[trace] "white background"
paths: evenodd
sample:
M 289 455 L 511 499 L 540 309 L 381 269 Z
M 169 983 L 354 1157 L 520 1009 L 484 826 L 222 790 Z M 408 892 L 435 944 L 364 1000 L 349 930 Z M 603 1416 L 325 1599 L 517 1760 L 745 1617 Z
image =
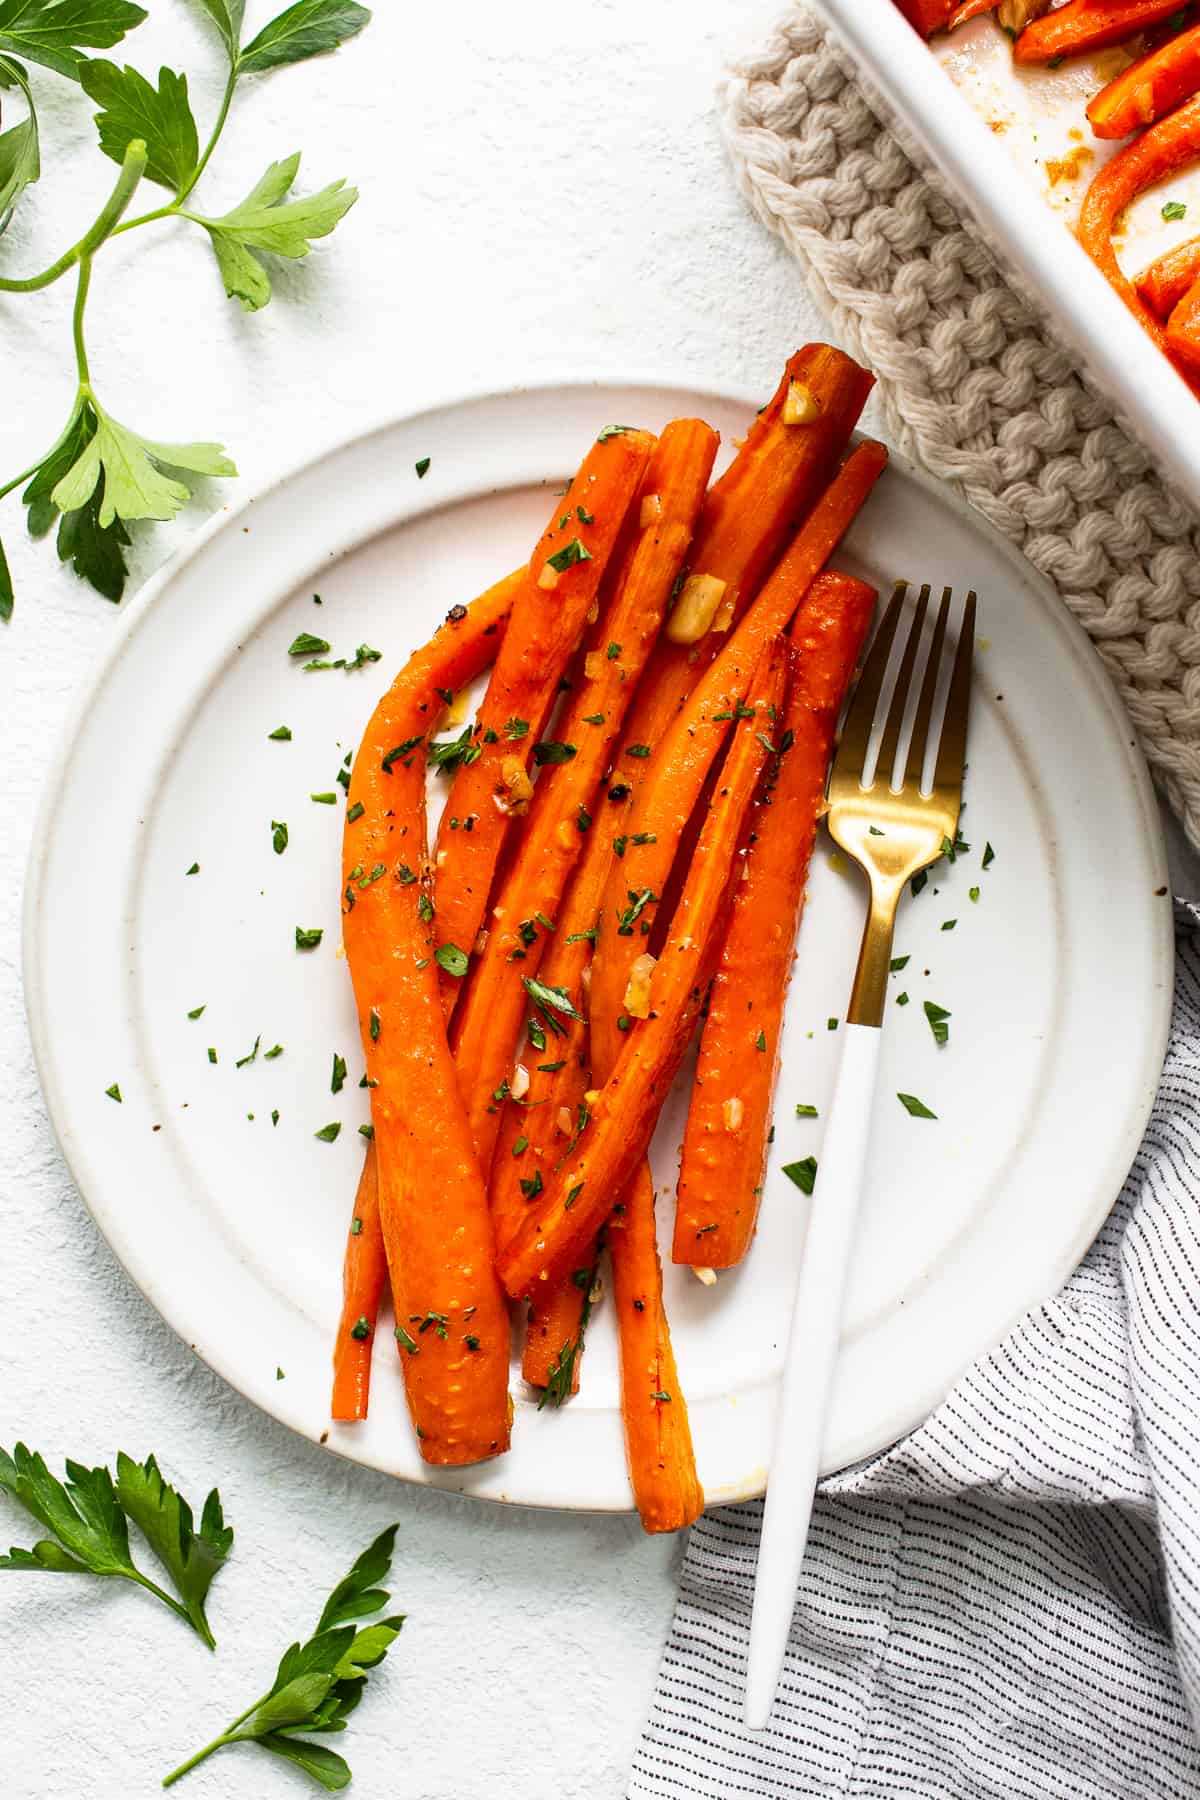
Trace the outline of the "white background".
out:
M 149 1598 L 85 1578 L 8 1575 L 0 1589 L 0 1660 L 5 1690 L 0 1786 L 7 1800 L 153 1794 L 159 1777 L 263 1689 L 284 1642 L 309 1628 L 325 1591 L 378 1528 L 400 1519 L 394 1595 L 412 1621 L 343 1740 L 359 1793 L 436 1800 L 519 1793 L 525 1800 L 618 1800 L 646 1706 L 673 1595 L 678 1545 L 644 1538 L 636 1522 L 495 1510 L 409 1489 L 340 1462 L 273 1425 L 207 1373 L 129 1284 L 86 1214 L 57 1156 L 33 1073 L 20 995 L 19 908 L 26 849 L 51 748 L 78 690 L 111 638 L 117 613 L 28 540 L 12 499 L 0 511 L 17 591 L 16 620 L 0 637 L 0 1064 L 0 1438 L 91 1461 L 153 1450 L 190 1497 L 219 1482 L 238 1545 L 212 1596 L 217 1660 Z M 377 417 L 535 374 L 675 375 L 768 391 L 784 354 L 821 328 L 792 265 L 742 207 L 719 143 L 713 92 L 724 62 L 764 39 L 780 0 L 606 0 L 446 6 L 382 0 L 368 32 L 338 55 L 247 84 L 197 199 L 201 210 L 225 211 L 273 159 L 303 148 L 302 190 L 345 175 L 362 187 L 360 204 L 303 266 L 277 265 L 273 304 L 252 317 L 225 300 L 200 233 L 170 222 L 121 238 L 96 260 L 89 333 L 96 390 L 116 415 L 156 439 L 220 438 L 250 485 Z M 48 73 L 42 80 L 45 174 L 0 246 L 0 273 L 41 269 L 84 230 L 115 175 L 96 150 L 88 100 Z M 57 435 L 72 393 L 69 279 L 37 296 L 0 297 L 8 402 L 0 413 L 0 482 L 26 465 Z M 162 0 L 126 47 L 139 68 L 186 67 L 202 125 L 220 91 L 216 45 L 182 0 Z M 211 1761 L 180 1792 L 265 1799 L 310 1791 L 308 1779 L 243 1746 Z M 183 535 L 178 524 L 151 537 L 136 569 L 145 575 Z M 1 1504 L 0 1540 L 32 1541 L 16 1508 Z M 87 905 L 89 846 L 80 843 L 80 906 Z M 275 9 L 249 0 L 250 31 Z M 214 483 L 196 517 L 223 499 Z
M 0 1436 L 92 1462 L 150 1450 L 193 1499 L 217 1481 L 238 1535 L 234 1559 L 212 1593 L 217 1660 L 150 1599 L 87 1579 L 7 1575 L 0 1591 L 0 1659 L 5 1697 L 0 1786 L 7 1800 L 153 1794 L 159 1777 L 265 1687 L 282 1644 L 310 1627 L 326 1590 L 384 1523 L 401 1521 L 393 1588 L 411 1623 L 342 1742 L 362 1793 L 431 1800 L 520 1794 L 523 1800 L 619 1800 L 672 1603 L 678 1545 L 644 1538 L 635 1522 L 500 1511 L 401 1486 L 338 1461 L 273 1425 L 207 1373 L 134 1291 L 93 1227 L 59 1161 L 32 1070 L 20 994 L 19 911 L 25 853 L 50 752 L 70 705 L 112 635 L 115 610 L 58 568 L 49 545 L 28 545 L 12 500 L 0 512 L 18 593 L 16 619 L 0 636 L 0 1063 L 0 1395 Z M 197 201 L 214 213 L 234 204 L 270 160 L 303 147 L 302 189 L 345 175 L 361 184 L 360 205 L 305 265 L 277 269 L 272 306 L 252 318 L 224 299 L 205 242 L 183 224 L 156 225 L 113 244 L 96 263 L 89 332 L 96 389 L 115 414 L 156 439 L 221 438 L 249 486 L 380 416 L 536 374 L 677 376 L 768 391 L 785 352 L 822 330 L 793 265 L 742 208 L 720 148 L 713 93 L 723 63 L 764 39 L 780 0 L 607 0 L 447 6 L 383 0 L 368 33 L 337 56 L 247 84 Z M 38 270 L 81 233 L 111 183 L 84 97 L 49 75 L 38 81 L 45 135 L 45 177 L 0 245 L 0 273 Z M 37 296 L 2 298 L 7 403 L 0 415 L 0 481 L 55 437 L 72 394 L 69 280 Z M 220 82 L 215 45 L 181 0 L 163 0 L 127 48 L 140 67 L 186 66 L 200 120 L 210 117 Z M 311 1791 L 307 1779 L 244 1747 L 213 1760 L 182 1792 L 263 1799 Z M 182 536 L 180 525 L 148 538 L 135 570 L 145 575 Z M 21 1516 L 3 1504 L 0 1538 L 30 1541 Z M 79 905 L 87 905 L 89 845 L 79 844 Z M 194 516 L 222 503 L 214 484 Z M 250 0 L 251 30 L 270 14 Z

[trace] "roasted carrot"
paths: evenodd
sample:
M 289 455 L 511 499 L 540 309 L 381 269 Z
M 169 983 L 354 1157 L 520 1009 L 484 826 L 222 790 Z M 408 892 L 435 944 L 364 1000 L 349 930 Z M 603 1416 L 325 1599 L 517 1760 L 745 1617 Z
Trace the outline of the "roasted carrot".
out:
M 689 694 L 755 596 L 785 546 L 833 477 L 875 379 L 838 348 L 809 343 L 790 357 L 774 395 L 753 422 L 735 459 L 709 492 L 688 558 L 688 574 L 665 631 L 652 655 L 630 716 L 628 742 L 659 743 Z M 646 772 L 630 765 L 625 777 L 636 790 Z
M 438 944 L 453 946 L 469 958 L 473 954 L 510 819 L 525 813 L 533 789 L 526 769 L 557 697 L 560 678 L 581 636 L 609 558 L 619 542 L 626 513 L 638 490 L 655 438 L 632 428 L 608 427 L 591 448 L 564 497 L 556 498 L 550 523 L 534 551 L 468 745 L 456 768 L 436 843 Z M 440 969 L 447 1013 L 452 1012 L 461 984 L 462 959 L 453 958 L 453 967 Z
M 740 1262 L 754 1232 L 763 1180 L 772 1102 L 778 1071 L 783 1008 L 838 714 L 872 615 L 876 590 L 850 577 L 831 573 L 817 578 L 790 629 L 791 675 L 786 704 L 774 738 L 782 751 L 774 777 L 756 808 L 746 878 L 738 883 L 709 998 L 681 1158 L 673 1251 L 674 1262 L 722 1269 Z
M 1174 0 L 1068 0 L 1066 4 L 1027 25 L 1015 41 L 1014 58 L 1019 64 L 1042 64 L 1058 58 L 1092 51 L 1127 40 L 1180 10 Z
M 1168 347 L 1176 362 L 1190 370 L 1194 376 L 1200 377 L 1200 280 L 1197 280 L 1171 312 L 1166 328 L 1166 336 Z
M 952 0 L 895 0 L 898 8 L 913 27 L 924 37 L 928 37 L 946 25 Z
M 611 1053 L 610 1023 L 627 1010 L 623 1000 L 632 964 L 639 951 L 642 919 L 651 924 L 672 867 L 679 841 L 736 710 L 742 705 L 745 683 L 764 641 L 784 628 L 865 501 L 887 462 L 886 450 L 867 439 L 853 453 L 811 513 L 747 613 L 661 740 L 648 742 L 649 756 L 620 756 L 617 768 L 647 768 L 658 777 L 638 793 L 630 817 L 623 859 L 611 871 L 599 922 L 592 976 L 593 1033 L 602 1035 L 594 1050 L 602 1067 Z M 614 929 L 614 922 L 627 910 L 626 893 L 649 896 L 641 903 L 635 936 Z
M 332 1417 L 347 1422 L 367 1416 L 374 1331 L 387 1269 L 379 1211 L 377 1157 L 372 1142 L 365 1157 L 346 1245 L 343 1274 L 344 1303 L 335 1342 Z M 443 661 L 449 656 L 458 685 L 469 683 L 494 659 L 515 598 L 526 576 L 523 568 L 503 578 L 468 607 L 455 607 L 429 644 L 414 654 L 407 666 L 414 688 L 422 685 L 440 702 L 449 687 L 441 678 Z M 354 1337 L 354 1328 L 363 1317 L 369 1322 L 366 1336 Z
M 379 1204 L 409 1408 L 424 1460 L 438 1464 L 469 1464 L 507 1449 L 512 1414 L 507 1389 L 509 1314 L 495 1274 L 493 1239 L 484 1183 L 475 1164 L 468 1125 L 447 1042 L 434 958 L 437 943 L 425 825 L 425 749 L 447 692 L 474 678 L 486 664 L 512 596 L 508 582 L 469 609 L 457 607 L 429 645 L 416 653 L 378 704 L 364 735 L 351 775 L 343 848 L 343 937 L 355 991 L 371 1093 Z
M 607 1229 L 613 1275 L 613 1298 L 621 1344 L 622 1413 L 629 1469 L 642 1525 L 647 1532 L 675 1531 L 694 1522 L 704 1508 L 704 1497 L 696 1469 L 686 1403 L 678 1378 L 664 1306 L 655 1223 L 654 1188 L 648 1165 L 643 1162 L 630 1181 Z
M 374 1143 L 369 1141 L 358 1185 L 343 1265 L 343 1305 L 335 1342 L 331 1417 L 338 1422 L 353 1422 L 366 1418 L 368 1411 L 372 1353 L 379 1309 L 386 1277 L 386 1258 L 378 1208 L 378 1182 Z
M 1134 278 L 1134 287 L 1140 299 L 1160 321 L 1165 322 L 1192 285 L 1200 278 L 1200 236 L 1183 242 L 1159 258 Z
M 758 779 L 768 754 L 765 726 L 776 716 L 783 697 L 785 664 L 783 639 L 776 633 L 763 642 L 746 690 L 745 716 L 735 725 L 725 763 L 661 958 L 644 976 L 645 997 L 629 1005 L 622 1051 L 591 1107 L 577 1146 L 565 1156 L 530 1207 L 515 1237 L 499 1252 L 498 1267 L 503 1284 L 514 1298 L 536 1295 L 541 1284 L 581 1262 L 612 1207 L 645 1154 L 658 1114 L 683 1056 L 702 1003 L 727 902 L 742 868 L 742 833 Z
M 964 0 L 950 15 L 947 21 L 947 29 L 951 31 L 975 18 L 994 11 L 1000 3 L 1000 0 Z
M 512 1053 L 527 1002 L 522 977 L 535 976 L 554 930 L 563 889 L 585 842 L 590 807 L 662 621 L 700 511 L 719 440 L 702 420 L 677 420 L 665 428 L 648 463 L 642 487 L 638 528 L 627 545 L 610 594 L 590 635 L 581 678 L 555 736 L 565 759 L 546 767 L 537 781 L 527 823 L 488 912 L 484 945 L 455 1018 L 452 1040 L 481 1169 L 490 1168 L 498 1118 L 492 1095 L 511 1066 Z
M 1158 347 L 1170 355 L 1165 330 L 1121 270 L 1112 243 L 1112 233 L 1121 213 L 1143 189 L 1200 156 L 1200 96 L 1196 96 L 1120 150 L 1095 176 L 1083 200 L 1078 229 L 1080 242 Z
M 1200 26 L 1193 26 L 1146 53 L 1105 85 L 1089 103 L 1086 110 L 1094 135 L 1102 139 L 1120 139 L 1156 121 L 1200 89 Z

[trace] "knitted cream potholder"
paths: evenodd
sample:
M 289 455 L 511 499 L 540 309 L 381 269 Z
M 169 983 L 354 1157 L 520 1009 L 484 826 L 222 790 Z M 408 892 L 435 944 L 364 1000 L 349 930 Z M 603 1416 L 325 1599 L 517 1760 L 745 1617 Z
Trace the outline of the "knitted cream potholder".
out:
M 1196 513 L 1169 491 L 1141 447 L 1116 424 L 1109 404 L 1083 385 L 1069 354 L 1055 344 L 1038 312 L 1010 286 L 987 246 L 913 163 L 867 101 L 847 57 L 799 10 L 782 25 L 762 55 L 732 72 L 721 91 L 725 137 L 750 205 L 796 254 L 843 344 L 875 372 L 888 426 L 899 449 L 957 488 L 1051 580 L 1096 644 L 1123 698 L 1155 776 L 1194 844 L 1200 847 L 1200 538 Z

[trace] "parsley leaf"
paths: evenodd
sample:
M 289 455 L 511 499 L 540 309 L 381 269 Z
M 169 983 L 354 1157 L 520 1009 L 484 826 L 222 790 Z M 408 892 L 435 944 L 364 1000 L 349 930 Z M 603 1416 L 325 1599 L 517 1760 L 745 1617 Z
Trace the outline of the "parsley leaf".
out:
M 36 62 L 70 79 L 77 78 L 83 48 L 111 48 L 148 16 L 145 10 L 124 0 L 0 0 L 0 50 Z
M 305 60 L 333 49 L 362 30 L 371 17 L 370 11 L 351 0 L 299 0 L 264 27 L 238 57 L 237 67 L 240 74 L 258 73 L 277 67 Z
M 219 1496 L 214 1488 L 205 1504 L 198 1534 L 187 1502 L 161 1476 L 153 1455 L 142 1466 L 120 1453 L 116 1485 L 107 1467 L 90 1469 L 68 1460 L 66 1485 L 51 1474 L 42 1456 L 18 1443 L 11 1456 L 0 1448 L 0 1486 L 53 1535 L 26 1549 L 13 1548 L 0 1562 L 0 1568 L 100 1575 L 130 1580 L 152 1593 L 186 1621 L 212 1649 L 215 1643 L 203 1608 L 208 1589 L 232 1547 L 233 1531 L 224 1525 Z M 129 1519 L 141 1530 L 152 1550 L 166 1570 L 181 1599 L 176 1600 L 141 1571 L 132 1558 L 128 1532 Z
M 454 944 L 448 943 L 436 947 L 434 954 L 434 959 L 440 968 L 453 977 L 460 978 L 466 974 L 469 964 L 469 958 L 463 950 Z
M 382 1611 L 391 1596 L 378 1585 L 390 1572 L 396 1526 L 389 1527 L 373 1542 L 331 1594 L 311 1637 L 304 1644 L 293 1643 L 283 1654 L 270 1689 L 208 1745 L 165 1778 L 166 1787 L 217 1750 L 238 1742 L 253 1742 L 310 1773 L 328 1792 L 348 1787 L 352 1772 L 343 1758 L 322 1745 L 294 1735 L 301 1731 L 328 1733 L 344 1731 L 348 1717 L 362 1697 L 370 1670 L 383 1661 L 405 1622 L 402 1615 L 394 1615 L 360 1627 L 354 1622 Z
M 897 1098 L 911 1116 L 918 1118 L 934 1120 L 938 1117 L 917 1097 L 910 1094 L 898 1093 Z
M 313 195 L 286 200 L 300 167 L 299 152 L 280 162 L 272 163 L 243 201 L 229 212 L 214 218 L 188 211 L 183 215 L 206 228 L 228 295 L 238 299 L 246 311 L 256 311 L 268 303 L 272 293 L 269 275 L 255 252 L 264 252 L 295 260 L 309 255 L 312 241 L 329 235 L 358 198 L 358 191 L 339 180 Z
M 102 152 L 120 166 L 131 140 L 142 139 L 147 147 L 146 177 L 176 193 L 188 182 L 199 158 L 198 130 L 189 104 L 187 77 L 164 67 L 160 69 L 157 89 L 137 71 L 102 59 L 81 63 L 78 77 L 87 95 L 103 109 L 95 117 Z
M 95 432 L 72 465 L 58 481 L 50 497 L 60 512 L 70 513 L 96 496 L 99 501 L 97 521 L 101 529 L 110 526 L 116 518 L 126 521 L 143 519 L 170 520 L 190 496 L 189 486 L 165 473 L 166 468 L 207 476 L 232 476 L 238 471 L 216 443 L 167 444 L 143 438 L 91 402 L 96 421 Z
M 543 1017 L 556 1033 L 561 1032 L 562 1028 L 552 1017 L 553 1012 L 561 1013 L 574 1020 L 582 1022 L 581 1016 L 574 1006 L 566 989 L 545 984 L 533 977 L 522 976 L 523 984 L 527 992 L 541 1012 Z
M 27 116 L 0 136 L 0 232 L 4 229 L 15 205 L 24 189 L 38 180 L 40 173 L 40 155 L 38 122 L 28 81 L 20 65 L 0 56 L 0 84 L 7 85 L 10 81 L 22 89 L 28 110 Z
M 236 60 L 243 22 L 245 0 L 200 0 L 201 5 L 215 23 L 227 50 L 231 63 Z
M 295 926 L 295 945 L 297 949 L 307 950 L 319 946 L 323 937 L 323 928 L 304 928 Z
M 948 1042 L 949 1032 L 948 1021 L 952 1015 L 948 1010 L 927 999 L 923 1004 L 924 1013 L 929 1023 L 935 1041 L 940 1047 Z
M 801 1160 L 784 1166 L 782 1172 L 787 1176 L 807 1195 L 813 1194 L 818 1164 L 816 1158 L 811 1155 Z

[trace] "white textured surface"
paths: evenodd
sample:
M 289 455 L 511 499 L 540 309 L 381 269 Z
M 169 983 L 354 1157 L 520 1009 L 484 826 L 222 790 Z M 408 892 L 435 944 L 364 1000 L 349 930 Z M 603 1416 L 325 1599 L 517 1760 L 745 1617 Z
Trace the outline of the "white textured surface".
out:
M 204 1370 L 132 1288 L 82 1209 L 51 1140 L 31 1067 L 19 989 L 18 909 L 25 854 L 49 750 L 78 687 L 112 635 L 113 610 L 24 539 L 11 500 L 0 513 L 19 593 L 16 622 L 0 636 L 0 1067 L 0 1231 L 0 1435 L 91 1460 L 153 1449 L 190 1496 L 218 1480 L 239 1541 L 213 1594 L 216 1660 L 150 1600 L 88 1580 L 8 1576 L 0 1590 L 0 1664 L 7 1676 L 0 1782 L 6 1800 L 151 1794 L 160 1775 L 259 1692 L 284 1641 L 310 1624 L 321 1594 L 383 1522 L 401 1520 L 394 1591 L 412 1623 L 344 1741 L 359 1792 L 428 1800 L 519 1793 L 527 1800 L 615 1800 L 621 1793 L 673 1599 L 676 1546 L 643 1538 L 636 1524 L 494 1510 L 403 1487 L 332 1459 L 270 1424 Z M 151 227 L 116 244 L 97 262 L 90 336 L 97 389 L 119 415 L 155 437 L 215 436 L 229 444 L 248 484 L 380 414 L 531 373 L 660 371 L 769 386 L 783 352 L 820 329 L 787 255 L 741 209 L 720 151 L 711 95 L 723 60 L 764 34 L 777 0 L 697 0 L 687 9 L 616 0 L 575 11 L 540 1 L 447 8 L 382 1 L 369 32 L 337 59 L 278 74 L 241 99 L 201 197 L 217 211 L 239 198 L 268 160 L 302 146 L 308 188 L 343 174 L 360 182 L 363 198 L 329 246 L 277 275 L 273 305 L 251 319 L 223 300 L 206 247 L 178 225 Z M 40 268 L 77 235 L 110 182 L 83 97 L 45 77 L 46 177 L 1 247 L 5 273 Z M 0 427 L 1 480 L 54 438 L 69 398 L 68 281 L 41 295 L 0 301 L 9 378 Z M 180 0 L 166 0 L 129 44 L 130 61 L 188 66 L 198 111 L 212 110 L 216 55 Z M 181 1792 L 266 1799 L 308 1792 L 307 1779 L 244 1747 L 213 1760 Z M 137 566 L 144 575 L 179 539 L 179 527 L 161 534 Z M 2 1506 L 0 1540 L 29 1541 L 14 1508 Z M 86 905 L 88 846 L 80 844 L 80 899 Z M 270 10 L 251 0 L 252 29 Z

